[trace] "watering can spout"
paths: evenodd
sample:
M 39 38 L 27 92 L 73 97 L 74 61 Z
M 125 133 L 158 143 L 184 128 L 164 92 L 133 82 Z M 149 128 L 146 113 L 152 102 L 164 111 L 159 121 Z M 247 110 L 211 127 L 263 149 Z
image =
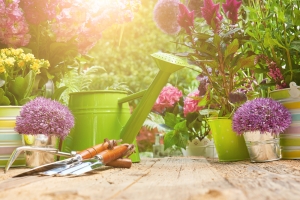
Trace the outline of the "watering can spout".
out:
M 159 71 L 149 88 L 145 91 L 141 100 L 137 106 L 126 124 L 123 128 L 120 134 L 120 138 L 122 139 L 124 143 L 132 143 L 135 139 L 138 133 L 144 122 L 151 110 L 153 106 L 163 87 L 167 84 L 169 77 L 172 73 L 181 69 L 188 65 L 186 61 L 174 55 L 166 53 L 160 52 L 156 52 L 158 53 L 151 54 L 159 69 Z

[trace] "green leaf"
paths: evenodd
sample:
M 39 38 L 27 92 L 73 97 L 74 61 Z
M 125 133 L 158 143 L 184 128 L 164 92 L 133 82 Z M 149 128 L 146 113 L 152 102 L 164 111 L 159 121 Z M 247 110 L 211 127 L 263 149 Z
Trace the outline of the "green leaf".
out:
M 225 59 L 230 55 L 236 53 L 239 48 L 239 43 L 237 39 L 234 39 L 233 42 L 228 45 L 225 51 L 224 59 Z
M 55 91 L 52 97 L 53 100 L 57 100 L 58 101 L 61 97 L 62 93 L 67 89 L 69 88 L 66 86 L 62 86 L 64 87 L 61 87 L 55 90 Z
M 300 52 L 300 41 L 292 41 L 290 47 L 290 48 L 295 50 L 299 52 Z
M 254 55 L 244 58 L 242 58 L 238 60 L 237 65 L 234 69 L 233 74 L 234 74 L 240 69 L 242 69 L 251 68 L 255 66 L 254 61 L 256 56 Z
M 1 87 L 0 89 L 0 105 L 10 105 L 10 101 L 5 95 L 5 93 L 3 89 Z
M 183 134 L 177 131 L 174 130 L 169 132 L 164 135 L 164 148 L 167 149 L 173 146 L 174 145 L 178 147 L 186 149 L 186 146 L 188 141 L 187 137 Z
M 165 115 L 164 120 L 165 120 L 165 124 L 170 127 L 173 128 L 174 128 L 177 122 L 177 116 L 172 113 L 167 112 Z

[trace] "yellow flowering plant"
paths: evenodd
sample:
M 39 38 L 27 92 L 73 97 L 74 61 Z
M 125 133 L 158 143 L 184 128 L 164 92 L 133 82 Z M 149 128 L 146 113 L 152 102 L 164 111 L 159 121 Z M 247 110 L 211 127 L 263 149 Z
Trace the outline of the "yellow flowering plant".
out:
M 48 61 L 43 59 L 36 59 L 33 54 L 29 53 L 25 53 L 23 49 L 19 48 L 15 49 L 11 48 L 0 49 L 0 105 L 23 105 L 27 102 L 31 100 L 38 95 L 40 89 L 38 82 L 38 76 L 46 73 L 48 68 L 50 65 Z

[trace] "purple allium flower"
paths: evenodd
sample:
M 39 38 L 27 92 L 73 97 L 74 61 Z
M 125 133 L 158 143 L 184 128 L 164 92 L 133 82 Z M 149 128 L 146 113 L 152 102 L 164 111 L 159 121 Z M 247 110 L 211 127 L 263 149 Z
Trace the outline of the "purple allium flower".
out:
M 55 135 L 63 140 L 67 136 L 71 129 L 74 125 L 74 118 L 72 114 L 67 107 L 54 100 L 48 99 L 42 97 L 38 97 L 33 100 L 25 104 L 22 108 L 20 112 L 20 116 L 17 116 L 16 123 L 15 131 L 21 134 L 32 134 L 32 135 L 36 134 Z
M 179 10 L 178 6 L 180 2 L 178 1 L 180 0 L 159 0 L 156 4 L 154 8 L 154 12 L 153 14 L 154 20 L 158 28 L 164 32 L 168 34 L 176 34 L 180 31 L 180 27 L 178 23 L 177 22 L 177 15 L 179 14 Z
M 292 120 L 291 115 L 287 109 L 281 104 L 272 99 L 268 98 L 258 98 L 253 100 L 245 102 L 241 107 L 240 106 L 234 114 L 233 119 L 233 130 L 239 134 L 249 131 L 261 131 L 262 134 L 268 132 L 274 134 L 278 134 L 284 131 L 290 125 Z

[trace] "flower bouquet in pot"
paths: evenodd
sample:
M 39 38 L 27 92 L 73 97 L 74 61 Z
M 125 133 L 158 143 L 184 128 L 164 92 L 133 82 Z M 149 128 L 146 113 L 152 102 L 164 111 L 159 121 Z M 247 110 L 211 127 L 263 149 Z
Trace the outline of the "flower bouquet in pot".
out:
M 60 149 L 61 142 L 69 133 L 71 129 L 74 125 L 74 119 L 73 115 L 67 107 L 56 101 L 42 97 L 38 97 L 33 100 L 25 104 L 22 108 L 20 112 L 20 116 L 17 116 L 16 123 L 15 131 L 23 135 L 24 144 L 36 147 L 51 148 L 56 148 Z M 26 152 L 26 163 L 28 167 L 34 167 L 48 163 L 53 162 L 55 157 L 51 154 L 44 153 L 40 152 Z
M 279 160 L 281 157 L 279 142 L 279 134 L 289 127 L 291 123 L 291 115 L 287 109 L 279 103 L 269 98 L 258 98 L 253 100 L 245 102 L 241 107 L 240 106 L 234 114 L 233 121 L 233 130 L 239 134 L 243 134 L 250 156 L 251 162 L 262 162 L 275 160 Z
M 165 150 L 176 149 L 184 149 L 191 147 L 201 146 L 204 150 L 209 140 L 210 139 L 206 139 L 209 133 L 209 129 L 206 119 L 205 121 L 206 116 L 199 113 L 203 107 L 198 107 L 199 100 L 200 98 L 198 89 L 190 91 L 181 90 L 169 84 L 163 88 L 152 109 L 152 112 L 159 114 L 163 119 L 163 127 L 165 127 L 164 140 L 164 146 Z M 184 95 L 185 91 L 189 94 Z M 202 155 L 204 155 L 204 151 L 203 149 Z

